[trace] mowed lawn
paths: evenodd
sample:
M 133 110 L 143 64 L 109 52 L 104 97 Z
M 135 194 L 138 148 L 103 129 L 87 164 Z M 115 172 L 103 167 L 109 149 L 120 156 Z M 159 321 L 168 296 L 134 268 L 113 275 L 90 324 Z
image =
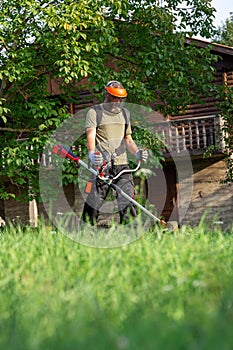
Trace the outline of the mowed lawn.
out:
M 13 227 L 3 229 L 0 233 L 1 254 L 0 263 L 1 288 L 0 301 L 0 350 L 32 350 L 73 349 L 96 350 L 133 349 L 137 350 L 158 349 L 198 349 L 224 350 L 233 348 L 233 230 L 223 232 L 209 228 L 202 224 L 194 230 L 186 226 L 175 232 L 163 230 L 159 239 L 156 230 L 151 230 L 132 243 L 121 247 L 108 249 L 89 247 L 73 241 L 64 235 L 42 225 L 37 229 Z

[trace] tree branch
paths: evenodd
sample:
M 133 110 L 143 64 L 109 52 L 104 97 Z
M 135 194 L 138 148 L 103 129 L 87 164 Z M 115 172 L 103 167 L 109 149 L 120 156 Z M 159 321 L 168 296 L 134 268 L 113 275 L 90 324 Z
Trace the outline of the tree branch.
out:
M 59 69 L 58 68 L 57 66 L 56 68 L 49 70 L 47 70 L 43 72 L 38 73 L 35 77 L 31 79 L 22 86 L 20 87 L 10 95 L 5 95 L 4 98 L 9 101 L 10 100 L 16 95 L 20 92 L 22 95 L 22 90 L 29 86 L 30 84 L 38 78 L 42 76 L 51 73 L 49 72 L 53 72 Z
M 21 133 L 21 134 L 25 132 L 32 132 L 38 129 L 35 128 L 31 129 L 17 129 L 6 127 L 0 127 L 0 131 L 5 131 Z

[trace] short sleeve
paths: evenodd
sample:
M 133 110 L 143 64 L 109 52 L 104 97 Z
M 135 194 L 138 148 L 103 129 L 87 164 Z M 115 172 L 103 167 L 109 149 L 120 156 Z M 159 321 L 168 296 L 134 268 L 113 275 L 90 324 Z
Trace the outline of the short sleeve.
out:
M 125 133 L 125 135 L 131 135 L 132 133 L 131 125 L 129 121 L 129 125 L 128 123 Z
M 86 128 L 96 128 L 97 126 L 97 120 L 96 111 L 93 108 L 89 109 L 89 110 L 86 115 Z

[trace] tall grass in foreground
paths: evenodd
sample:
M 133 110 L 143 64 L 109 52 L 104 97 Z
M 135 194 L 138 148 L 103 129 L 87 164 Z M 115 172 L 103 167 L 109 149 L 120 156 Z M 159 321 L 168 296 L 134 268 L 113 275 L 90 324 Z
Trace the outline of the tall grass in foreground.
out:
M 149 232 L 133 243 L 115 249 L 101 249 L 87 247 L 74 242 L 63 235 L 42 226 L 37 230 L 19 227 L 4 229 L 1 233 L 0 283 L 1 287 L 0 304 L 0 349 L 13 350 L 93 349 L 97 350 L 134 349 L 163 349 L 199 349 L 224 350 L 233 348 L 232 328 L 233 324 L 233 231 L 224 234 L 219 231 L 210 232 L 202 225 L 193 230 L 187 227 L 174 233 L 164 232 L 159 240 L 156 232 Z

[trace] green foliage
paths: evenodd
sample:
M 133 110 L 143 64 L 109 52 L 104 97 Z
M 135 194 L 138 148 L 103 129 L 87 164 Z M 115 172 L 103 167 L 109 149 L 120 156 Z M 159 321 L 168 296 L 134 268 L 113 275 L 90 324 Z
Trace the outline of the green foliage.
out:
M 155 135 L 149 127 L 145 128 L 142 128 L 138 126 L 134 126 L 136 127 L 133 127 L 134 139 L 138 146 L 143 148 L 147 148 L 149 151 L 149 156 L 147 162 L 142 166 L 150 169 L 160 167 L 161 163 L 164 159 L 163 154 L 164 144 L 161 139 L 159 135 Z
M 120 248 L 110 249 L 97 249 L 77 244 L 48 227 L 42 226 L 38 229 L 31 229 L 18 226 L 5 228 L 1 233 L 1 253 L 0 270 L 1 290 L 0 299 L 1 319 L 0 348 L 7 350 L 33 350 L 94 349 L 101 350 L 114 349 L 194 349 L 207 350 L 231 349 L 233 345 L 232 334 L 233 311 L 232 306 L 233 278 L 232 269 L 233 239 L 232 230 L 224 234 L 213 227 L 212 232 L 202 224 L 194 230 L 186 226 L 174 233 L 164 232 L 158 241 L 156 231 L 152 231 L 133 243 Z
M 220 93 L 220 97 L 221 103 L 220 101 L 221 116 L 223 120 L 222 133 L 222 138 L 224 142 L 226 150 L 226 163 L 227 169 L 226 173 L 225 182 L 233 182 L 233 127 L 233 87 L 229 87 L 225 86 L 224 89 L 222 89 Z
M 6 155 L 11 153 L 10 149 L 18 148 L 17 158 L 10 158 L 7 168 L 3 166 L 6 160 L 1 159 L 2 176 L 6 175 L 16 184 L 15 175 L 21 180 L 28 179 L 33 192 L 37 193 L 36 177 L 37 164 L 31 161 L 31 150 L 26 155 L 23 147 L 15 145 L 17 140 L 27 140 L 25 146 L 33 145 L 34 149 L 40 152 L 54 130 L 70 115 L 66 105 L 71 101 L 80 103 L 79 92 L 88 89 L 98 98 L 102 96 L 104 86 L 109 79 L 119 79 L 128 89 L 130 102 L 148 104 L 153 102 L 155 108 L 166 114 L 176 112 L 178 107 L 184 108 L 201 94 L 207 95 L 212 77 L 212 64 L 214 60 L 208 49 L 203 50 L 190 45 L 185 45 L 185 37 L 199 34 L 209 38 L 213 32 L 213 9 L 207 0 L 177 1 L 167 1 L 163 6 L 149 1 L 126 1 L 84 0 L 80 1 L 62 0 L 43 1 L 13 0 L 2 0 L 0 4 L 1 17 L 0 22 L 0 137 L 1 151 Z M 50 81 L 59 85 L 59 89 L 54 91 Z M 30 160 L 26 166 L 25 159 Z M 160 104 L 155 104 L 158 99 Z
M 230 16 L 230 17 L 226 19 L 226 21 L 219 27 L 215 36 L 213 39 L 213 41 L 221 44 L 233 47 L 233 14 L 231 11 Z

